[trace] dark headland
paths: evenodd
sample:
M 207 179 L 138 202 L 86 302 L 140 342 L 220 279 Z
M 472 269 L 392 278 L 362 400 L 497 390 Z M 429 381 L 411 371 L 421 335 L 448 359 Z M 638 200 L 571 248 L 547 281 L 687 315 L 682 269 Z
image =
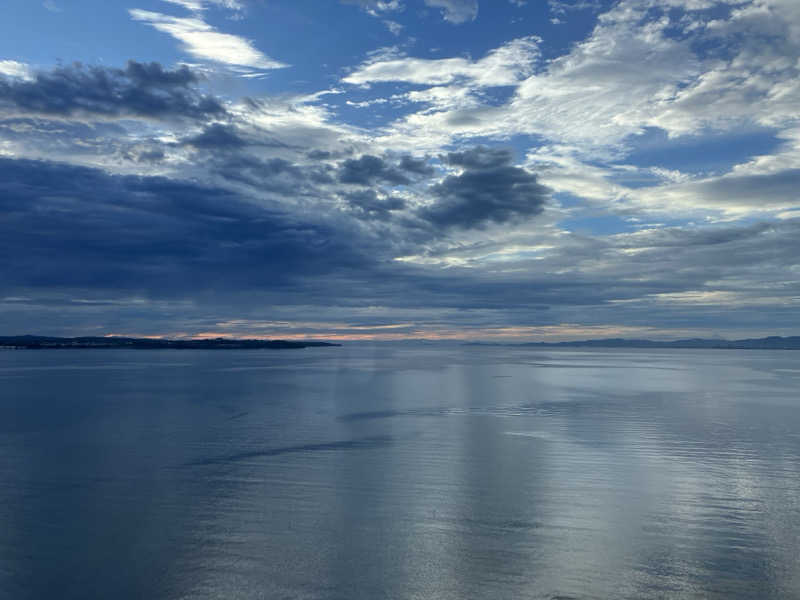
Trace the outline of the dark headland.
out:
M 586 347 L 609 348 L 651 348 L 655 349 L 666 348 L 695 349 L 763 349 L 786 350 L 800 350 L 800 336 L 787 337 L 772 336 L 763 338 L 732 340 L 695 338 L 672 341 L 657 341 L 638 339 L 624 339 L 620 338 L 559 342 L 499 343 L 485 342 L 473 342 L 468 345 L 496 345 L 520 347 L 561 348 L 582 348 Z
M 221 338 L 194 340 L 179 340 L 120 337 L 57 337 L 24 335 L 22 336 L 0 336 L 0 348 L 33 349 L 111 349 L 118 348 L 141 349 L 298 349 L 310 347 L 341 346 L 338 344 L 325 342 L 247 339 L 231 339 Z

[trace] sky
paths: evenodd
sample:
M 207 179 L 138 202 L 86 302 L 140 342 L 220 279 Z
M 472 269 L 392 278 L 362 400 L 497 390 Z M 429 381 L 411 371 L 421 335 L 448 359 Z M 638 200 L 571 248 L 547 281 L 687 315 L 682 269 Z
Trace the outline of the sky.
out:
M 794 0 L 24 0 L 4 0 L 0 15 L 0 334 L 295 338 L 375 340 L 418 339 L 550 341 L 614 337 L 661 339 L 800 335 L 800 4 Z

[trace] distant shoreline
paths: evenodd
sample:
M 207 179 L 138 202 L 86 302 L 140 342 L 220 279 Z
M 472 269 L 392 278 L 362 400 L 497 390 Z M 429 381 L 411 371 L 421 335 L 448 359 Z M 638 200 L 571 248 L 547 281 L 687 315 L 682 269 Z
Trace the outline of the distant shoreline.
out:
M 800 336 L 786 337 L 771 336 L 762 338 L 734 340 L 704 339 L 699 338 L 678 340 L 669 342 L 648 340 L 615 338 L 609 339 L 573 341 L 563 342 L 529 342 L 517 343 L 509 342 L 505 343 L 495 342 L 471 342 L 464 344 L 470 346 L 491 346 L 541 348 L 598 348 L 663 349 L 673 348 L 678 349 L 749 349 L 772 350 L 800 350 Z
M 342 344 L 313 341 L 262 340 L 254 339 L 231 339 L 221 338 L 198 340 L 182 340 L 112 337 L 74 337 L 70 338 L 58 337 L 24 335 L 25 336 L 0 336 L 0 348 L 5 349 L 130 349 L 205 349 L 220 350 L 243 349 L 301 349 L 311 347 L 338 347 Z

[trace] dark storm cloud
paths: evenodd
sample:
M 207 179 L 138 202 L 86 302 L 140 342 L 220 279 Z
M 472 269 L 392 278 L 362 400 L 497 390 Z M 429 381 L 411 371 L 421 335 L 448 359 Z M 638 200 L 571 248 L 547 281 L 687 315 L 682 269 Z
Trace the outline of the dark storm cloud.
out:
M 334 181 L 329 172 L 333 168 L 326 165 L 307 165 L 302 167 L 283 158 L 262 159 L 242 153 L 233 153 L 221 156 L 214 155 L 206 168 L 231 182 L 243 183 L 259 190 L 289 196 L 295 198 L 305 195 L 318 193 L 316 185 L 333 183 Z
M 402 171 L 422 177 L 431 177 L 434 173 L 434 169 L 428 164 L 427 159 L 416 159 L 409 155 L 404 155 L 401 159 L 398 166 Z
M 360 247 L 324 225 L 298 221 L 289 215 L 257 206 L 228 191 L 156 177 L 110 176 L 98 170 L 40 161 L 0 159 L 0 260 L 4 266 L 3 292 L 16 287 L 54 289 L 77 288 L 116 290 L 139 290 L 166 295 L 281 288 L 297 278 L 310 277 L 352 268 L 363 268 L 366 260 L 360 253 Z
M 199 134 L 185 139 L 182 143 L 199 148 L 215 150 L 236 149 L 244 147 L 247 143 L 238 133 L 234 127 L 220 123 L 216 123 L 207 127 Z
M 130 60 L 124 69 L 74 64 L 36 73 L 32 81 L 0 77 L 0 105 L 23 114 L 64 117 L 81 116 L 104 118 L 138 117 L 151 118 L 174 118 L 178 117 L 199 118 L 220 115 L 226 111 L 219 101 L 196 90 L 198 76 L 185 66 L 173 70 L 165 69 L 157 62 L 141 63 Z
M 331 152 L 320 150 L 313 150 L 307 153 L 307 157 L 312 160 L 327 160 L 333 156 Z
M 372 155 L 364 155 L 357 159 L 348 159 L 341 164 L 339 172 L 339 181 L 343 183 L 363 185 L 372 185 L 378 183 L 384 183 L 394 185 L 406 185 L 411 183 L 410 178 L 399 169 L 391 165 L 379 157 Z
M 368 189 L 338 193 L 358 218 L 268 209 L 227 190 L 157 177 L 111 176 L 98 170 L 47 162 L 1 159 L 0 168 L 0 264 L 4 265 L 0 297 L 56 298 L 62 306 L 69 298 L 93 299 L 93 304 L 76 303 L 67 317 L 57 308 L 22 303 L 0 319 L 16 328 L 23 313 L 38 328 L 48 314 L 56 324 L 70 318 L 113 324 L 122 309 L 113 304 L 118 298 L 147 297 L 149 303 L 127 306 L 125 314 L 152 323 L 156 312 L 165 330 L 178 331 L 171 319 L 201 318 L 205 313 L 238 318 L 249 311 L 259 319 L 271 313 L 270 306 L 294 307 L 301 321 L 309 306 L 353 308 L 376 306 L 447 311 L 440 324 L 475 326 L 475 310 L 493 311 L 485 324 L 501 318 L 513 323 L 572 322 L 578 310 L 583 319 L 621 318 L 616 301 L 626 299 L 624 321 L 654 326 L 675 318 L 675 307 L 646 301 L 651 295 L 707 289 L 708 282 L 757 297 L 765 291 L 790 298 L 800 296 L 797 286 L 786 278 L 797 261 L 800 221 L 698 230 L 689 235 L 675 228 L 605 239 L 571 236 L 534 263 L 524 257 L 508 258 L 499 269 L 491 265 L 441 268 L 397 262 L 401 242 L 373 231 L 364 221 L 371 220 L 392 228 L 391 212 L 402 209 L 403 201 Z M 276 180 L 291 190 L 310 178 L 304 168 L 284 160 L 253 160 L 249 168 L 260 173 L 260 181 Z M 508 161 L 503 154 L 472 152 L 446 157 L 453 164 L 468 165 L 466 172 L 504 168 Z M 734 307 L 692 309 L 678 308 L 687 321 L 733 319 Z M 175 302 L 192 298 L 191 308 L 158 308 L 153 299 Z M 784 311 L 790 320 L 794 306 L 788 303 Z M 233 155 L 238 171 L 242 172 L 241 157 Z M 620 251 L 628 248 L 640 249 L 635 254 Z M 408 253 L 422 250 L 408 245 Z
M 430 191 L 438 199 L 435 203 L 418 211 L 418 216 L 439 228 L 480 228 L 491 222 L 503 223 L 542 213 L 550 192 L 548 188 L 538 183 L 537 177 L 524 169 L 512 165 L 513 157 L 510 151 L 483 147 L 477 147 L 468 151 L 449 154 L 441 158 L 447 163 L 464 169 L 461 174 L 448 176 L 440 183 L 431 187 Z
M 234 125 L 223 123 L 214 123 L 205 127 L 200 133 L 183 139 L 180 144 L 191 146 L 199 150 L 216 151 L 233 151 L 242 149 L 248 146 L 253 147 L 290 149 L 289 145 L 276 140 L 262 131 L 246 133 L 240 128 Z
M 379 198 L 376 192 L 371 189 L 366 189 L 344 194 L 343 196 L 349 206 L 362 215 L 372 219 L 383 220 L 387 219 L 390 215 L 391 211 L 396 211 L 404 209 L 406 204 L 403 199 L 395 197 L 390 197 L 383 199 Z

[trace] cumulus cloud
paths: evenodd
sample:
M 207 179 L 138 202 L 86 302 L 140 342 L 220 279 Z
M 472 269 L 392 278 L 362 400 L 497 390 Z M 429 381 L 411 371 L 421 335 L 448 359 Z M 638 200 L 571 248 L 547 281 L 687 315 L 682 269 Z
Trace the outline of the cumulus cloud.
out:
M 460 174 L 447 176 L 444 180 L 430 188 L 430 192 L 436 199 L 435 203 L 418 210 L 418 216 L 439 228 L 481 228 L 490 223 L 503 223 L 528 217 L 541 213 L 549 195 L 549 189 L 538 183 L 537 177 L 524 169 L 512 165 L 513 157 L 510 151 L 483 147 L 477 147 L 469 151 L 450 153 L 443 158 L 449 165 L 463 169 Z
M 32 70 L 27 64 L 12 60 L 0 60 L 0 75 L 8 77 L 14 77 L 24 79 L 30 79 L 32 74 Z
M 478 0 L 424 0 L 425 5 L 432 8 L 440 9 L 444 20 L 453 24 L 459 24 L 474 20 L 478 13 Z M 355 4 L 373 16 L 379 17 L 391 12 L 399 12 L 405 9 L 405 4 L 399 0 L 340 0 L 345 4 Z
M 424 0 L 425 4 L 430 7 L 441 9 L 443 17 L 446 21 L 455 24 L 461 24 L 470 21 L 475 20 L 478 14 L 478 0 Z
M 353 184 L 368 185 L 379 182 L 388 183 L 394 185 L 404 185 L 410 183 L 410 179 L 399 170 L 389 165 L 379 157 L 372 155 L 364 155 L 357 159 L 348 159 L 342 163 L 339 173 L 339 182 Z
M 125 69 L 93 66 L 86 67 L 78 63 L 35 73 L 30 79 L 0 78 L 0 105 L 15 113 L 51 116 L 83 116 L 107 118 L 143 117 L 148 118 L 171 118 L 180 117 L 199 118 L 222 114 L 226 111 L 218 100 L 197 91 L 198 76 L 186 66 L 171 70 L 163 68 L 160 64 L 129 61 Z
M 183 143 L 199 148 L 206 148 L 215 150 L 236 149 L 244 147 L 247 143 L 233 126 L 216 123 L 205 128 L 199 134 L 186 138 Z
M 357 159 L 347 159 L 340 166 L 338 178 L 341 183 L 364 185 L 371 185 L 381 183 L 392 185 L 407 185 L 412 183 L 412 177 L 429 177 L 433 172 L 432 168 L 423 159 L 416 159 L 407 155 L 402 157 L 398 164 L 393 164 L 377 156 L 366 154 Z
M 380 16 L 388 13 L 400 11 L 404 9 L 404 4 L 399 0 L 340 0 L 345 4 L 355 4 L 373 16 Z
M 379 55 L 374 59 L 362 65 L 343 79 L 346 83 L 364 85 L 372 83 L 393 81 L 424 85 L 441 85 L 450 83 L 459 79 L 464 79 L 478 86 L 500 86 L 515 85 L 534 71 L 540 53 L 538 46 L 540 40 L 536 35 L 513 40 L 488 53 L 484 58 L 476 61 L 464 58 L 426 59 L 407 57 L 386 57 Z
M 96 326 L 135 308 L 152 327 L 174 327 L 176 309 L 186 321 L 211 312 L 219 320 L 228 315 L 262 314 L 264 305 L 299 318 L 339 311 L 353 324 L 362 321 L 358 311 L 369 305 L 368 317 L 373 319 L 378 309 L 395 316 L 414 307 L 416 320 L 455 328 L 527 323 L 621 323 L 649 325 L 679 318 L 684 325 L 748 323 L 763 313 L 751 307 L 769 305 L 771 324 L 796 320 L 797 283 L 787 280 L 787 271 L 797 260 L 800 221 L 711 228 L 660 228 L 608 237 L 567 236 L 546 229 L 485 244 L 442 246 L 438 262 L 424 267 L 388 260 L 397 249 L 395 240 L 370 237 L 353 221 L 395 222 L 391 215 L 408 209 L 402 199 L 368 190 L 347 191 L 340 197 L 358 219 L 340 220 L 305 211 L 294 214 L 255 201 L 227 189 L 159 177 L 110 176 L 102 171 L 49 162 L 0 159 L 0 260 L 7 265 L 0 290 L 5 297 L 31 298 L 3 308 L 4 319 L 13 313 L 16 323 L 35 323 L 48 315 L 48 297 L 59 312 L 59 328 L 88 318 Z M 473 209 L 472 200 L 446 179 L 440 185 L 453 210 L 433 214 L 432 225 L 461 227 L 492 221 L 492 215 Z M 513 169 L 509 152 L 480 148 L 441 157 L 464 174 Z M 696 299 L 716 293 L 736 301 L 722 310 L 698 307 Z M 286 162 L 270 161 L 256 168 L 279 177 L 298 168 Z M 530 214 L 531 206 L 500 207 L 499 222 Z M 65 298 L 107 299 L 105 305 L 81 303 L 80 315 Z M 189 306 L 160 308 L 159 301 L 177 302 L 191 297 Z M 460 255 L 465 267 L 437 267 Z M 528 196 L 534 207 L 545 191 L 534 188 Z M 138 298 L 133 308 L 124 308 L 124 298 Z M 524 173 L 506 173 L 513 181 L 524 178 Z M 455 204 L 466 210 L 467 216 L 456 214 Z M 456 307 L 461 317 L 446 316 Z
M 663 11 L 653 0 L 622 0 L 598 17 L 597 25 L 585 39 L 574 44 L 568 52 L 533 68 L 517 79 L 505 77 L 506 84 L 518 86 L 509 101 L 489 104 L 474 93 L 469 95 L 473 103 L 439 101 L 431 107 L 397 120 L 385 142 L 426 147 L 444 144 L 462 136 L 507 136 L 523 133 L 544 137 L 556 144 L 569 145 L 586 156 L 605 157 L 626 152 L 626 141 L 655 127 L 671 137 L 696 135 L 708 130 L 729 130 L 734 127 L 788 128 L 796 121 L 796 108 L 800 98 L 800 13 L 796 3 L 782 1 L 734 3 L 717 16 L 707 11 L 709 2 L 670 0 L 670 11 Z M 479 87 L 478 80 L 470 78 L 469 69 L 455 59 L 448 63 L 415 58 L 388 57 L 367 62 L 344 80 L 364 85 L 374 81 L 405 81 L 422 85 L 444 85 L 460 76 L 466 89 Z M 420 92 L 433 98 L 434 87 Z
M 184 50 L 193 56 L 200 59 L 237 67 L 246 67 L 265 70 L 283 68 L 289 66 L 269 57 L 255 47 L 251 41 L 235 35 L 219 32 L 198 16 L 180 18 L 141 9 L 128 10 L 133 19 L 149 24 L 157 30 L 170 35 L 180 41 Z
M 335 313 L 353 324 L 397 314 L 432 327 L 519 327 L 521 323 L 622 323 L 633 327 L 655 324 L 796 327 L 800 228 L 797 122 L 800 10 L 792 0 L 723 3 L 704 0 L 618 0 L 602 15 L 584 40 L 575 40 L 562 55 L 540 59 L 538 38 L 513 39 L 477 60 L 463 56 L 434 60 L 382 53 L 354 69 L 344 81 L 358 85 L 386 82 L 408 83 L 381 105 L 386 113 L 402 104 L 396 121 L 375 129 L 343 120 L 354 111 L 337 111 L 337 102 L 365 100 L 365 89 L 325 90 L 312 94 L 220 100 L 202 92 L 196 71 L 133 63 L 122 69 L 73 65 L 39 73 L 13 61 L 0 61 L 0 155 L 68 160 L 140 176 L 126 176 L 49 161 L 0 159 L 0 260 L 6 266 L 0 286 L 6 298 L 33 298 L 28 321 L 41 328 L 41 316 L 92 297 L 93 312 L 81 323 L 104 323 L 120 314 L 121 298 L 138 298 L 140 315 L 152 325 L 162 302 L 171 317 L 182 300 L 181 314 L 245 315 L 268 311 L 294 318 Z M 701 157 L 696 167 L 638 161 L 637 148 L 664 143 L 650 156 L 676 158 L 676 136 L 706 136 L 708 129 L 739 130 L 760 132 L 741 140 L 770 138 L 757 149 L 731 152 L 713 165 Z M 193 33 L 222 35 L 203 20 L 211 0 L 174 0 L 193 14 L 187 20 L 139 10 L 141 20 L 174 35 L 208 61 L 216 40 Z M 215 61 L 248 70 L 265 56 L 246 40 L 232 36 L 240 58 Z M 513 145 L 529 144 L 525 166 L 516 165 L 509 150 L 469 146 L 474 143 L 504 143 L 513 137 Z M 400 2 L 356 1 L 381 20 L 404 8 Z M 0 300 L 0 321 L 16 325 L 24 302 Z M 477 7 L 477 3 L 438 3 L 453 23 L 455 6 Z M 595 2 L 551 3 L 555 11 L 561 5 L 592 10 Z M 74 317 L 58 316 L 59 328 Z
M 371 189 L 366 189 L 345 193 L 342 196 L 346 203 L 360 215 L 371 219 L 384 220 L 389 218 L 391 212 L 406 209 L 406 202 L 401 198 L 395 196 L 379 197 L 375 190 Z

